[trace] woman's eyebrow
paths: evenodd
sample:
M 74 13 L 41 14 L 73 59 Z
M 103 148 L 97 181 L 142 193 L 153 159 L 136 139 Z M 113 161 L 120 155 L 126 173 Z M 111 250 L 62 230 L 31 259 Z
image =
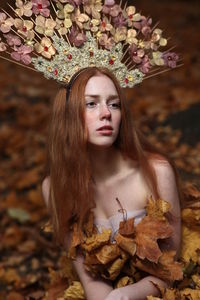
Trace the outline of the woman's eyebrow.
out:
M 85 97 L 89 97 L 97 99 L 101 98 L 100 97 L 100 95 L 95 95 L 91 94 L 90 96 L 90 94 L 86 94 Z M 109 95 L 107 99 L 108 100 L 118 99 L 119 97 L 117 94 L 115 95 Z

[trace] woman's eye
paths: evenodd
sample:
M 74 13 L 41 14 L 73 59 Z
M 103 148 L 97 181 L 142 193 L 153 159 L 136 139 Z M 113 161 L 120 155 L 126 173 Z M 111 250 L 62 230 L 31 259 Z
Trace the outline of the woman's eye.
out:
M 114 109 L 119 109 L 120 107 L 120 102 L 112 102 L 114 103 L 109 103 L 109 105 L 108 106 Z
M 87 102 L 86 105 L 86 107 L 91 108 L 95 107 L 96 105 L 96 103 L 92 101 L 91 102 Z

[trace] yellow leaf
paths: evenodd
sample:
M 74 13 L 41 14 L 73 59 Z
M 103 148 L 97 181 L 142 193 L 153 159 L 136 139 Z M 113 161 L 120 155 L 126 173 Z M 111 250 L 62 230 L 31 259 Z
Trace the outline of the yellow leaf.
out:
M 132 278 L 128 276 L 125 276 L 121 278 L 120 279 L 117 283 L 115 287 L 118 288 L 120 288 L 134 283 L 134 282 L 133 278 Z
M 106 264 L 112 261 L 117 258 L 120 254 L 121 253 L 120 250 L 116 244 L 108 244 L 110 245 L 105 245 L 95 254 L 98 259 L 100 263 L 105 264 Z
M 64 297 L 68 298 L 77 299 L 75 300 L 81 299 L 85 299 L 84 292 L 82 285 L 79 281 L 74 281 L 67 289 L 64 293 Z M 59 300 L 59 298 L 57 299 Z
M 132 256 L 134 256 L 136 252 L 136 244 L 134 240 L 134 239 L 129 238 L 125 237 L 124 237 L 120 234 L 119 233 L 114 236 L 116 237 L 114 237 L 119 247 L 120 247 L 127 252 Z
M 190 229 L 183 224 L 182 227 L 182 239 L 181 256 L 184 260 L 185 262 L 189 262 L 191 258 L 194 262 L 197 262 L 199 258 L 199 256 L 197 252 L 198 249 L 200 249 L 200 235 L 198 231 L 193 231 L 195 230 Z
M 194 290 L 190 288 L 187 288 L 182 291 L 180 291 L 181 297 L 182 297 L 186 296 L 187 298 L 185 299 L 191 300 L 199 300 L 200 298 L 200 290 Z M 182 298 L 184 299 L 186 298 Z
M 84 243 L 81 245 L 83 249 L 89 252 L 98 248 L 101 246 L 105 245 L 110 239 L 110 238 L 112 231 L 111 229 L 104 229 L 102 233 L 94 234 L 90 237 L 85 239 Z

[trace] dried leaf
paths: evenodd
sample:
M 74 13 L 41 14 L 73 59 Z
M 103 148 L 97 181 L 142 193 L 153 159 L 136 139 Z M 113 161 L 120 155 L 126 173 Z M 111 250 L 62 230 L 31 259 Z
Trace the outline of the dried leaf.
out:
M 182 210 L 182 215 L 181 213 L 182 219 L 182 220 L 187 226 L 191 228 L 192 227 L 196 228 L 198 231 L 200 228 L 200 209 L 192 208 L 194 209 L 190 208 L 186 208 Z
M 160 278 L 167 281 L 171 281 L 180 280 L 183 278 L 182 266 L 183 265 L 175 261 L 174 260 L 175 251 L 170 251 L 169 252 L 163 253 L 159 260 L 158 264 L 156 264 L 146 260 L 136 259 L 131 262 L 138 268 L 150 274 Z
M 170 208 L 170 204 L 168 202 L 161 199 L 155 200 L 151 197 L 150 197 L 147 204 L 146 208 L 147 214 L 148 216 L 152 216 L 152 218 L 156 218 L 158 220 L 165 220 L 164 214 L 168 212 Z
M 107 244 L 110 239 L 112 231 L 111 229 L 105 229 L 101 232 L 103 233 L 94 234 L 90 237 L 85 239 L 84 243 L 82 243 L 81 247 L 86 251 L 90 252 L 106 244 Z
M 99 250 L 95 254 L 99 262 L 103 264 L 106 264 L 112 261 L 118 257 L 119 257 L 121 253 L 119 247 L 118 248 L 117 244 L 112 244 L 108 245 L 105 245 Z
M 114 238 L 117 243 L 117 245 L 128 253 L 132 256 L 134 256 L 136 252 L 136 244 L 134 240 L 135 239 L 128 238 L 123 236 L 119 233 L 117 234 L 116 234 Z
M 200 298 L 200 290 L 196 290 L 189 288 L 187 288 L 182 291 L 180 291 L 181 297 L 185 297 L 183 298 L 184 300 L 186 296 L 186 299 L 191 300 L 199 300 Z
M 108 267 L 107 268 L 102 275 L 104 278 L 112 280 L 116 279 L 116 278 L 120 273 L 120 272 L 123 267 L 125 263 L 128 258 L 127 254 L 124 252 L 122 252 L 122 256 L 118 258 Z
M 199 256 L 198 252 L 197 252 L 200 247 L 200 235 L 198 231 L 195 231 L 191 229 L 184 225 L 182 225 L 182 238 L 181 257 L 185 260 L 183 261 L 188 262 L 191 260 L 195 261 L 193 262 L 198 262 Z
M 115 288 L 120 288 L 134 283 L 134 282 L 133 278 L 132 278 L 128 276 L 123 276 L 125 277 L 120 278 L 116 285 L 115 284 Z
M 142 219 L 142 220 L 136 227 L 136 236 L 134 239 L 137 246 L 136 252 L 137 256 L 141 258 L 142 259 L 146 258 L 150 261 L 154 262 L 158 262 L 159 257 L 163 254 L 162 253 L 158 245 L 157 240 L 160 239 L 164 239 L 170 237 L 172 233 L 172 228 L 167 221 L 163 220 L 158 220 L 151 216 L 147 216 Z
M 134 226 L 134 218 L 131 218 L 125 221 L 121 221 L 119 227 L 119 231 L 118 231 L 121 235 L 126 236 L 134 236 L 135 231 Z
M 82 285 L 79 281 L 74 281 L 67 289 L 64 293 L 64 297 L 68 298 L 77 299 L 75 300 L 81 299 L 85 299 L 84 292 Z M 60 298 L 56 299 L 59 300 L 59 299 Z

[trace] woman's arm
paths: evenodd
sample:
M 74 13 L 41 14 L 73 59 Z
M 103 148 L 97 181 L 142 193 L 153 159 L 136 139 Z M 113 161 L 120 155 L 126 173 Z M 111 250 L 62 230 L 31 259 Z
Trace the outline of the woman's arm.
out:
M 180 205 L 179 199 L 175 176 L 173 169 L 169 163 L 165 160 L 161 160 L 159 161 L 153 161 L 152 163 L 157 179 L 158 187 L 158 191 L 162 199 L 167 201 L 171 204 L 171 208 L 170 213 L 169 222 L 173 228 L 173 232 L 172 237 L 166 240 L 162 245 L 162 249 L 173 250 L 177 250 L 177 256 L 180 249 L 181 237 L 181 228 Z M 162 280 L 156 277 L 152 276 L 147 276 L 138 282 L 134 284 L 124 287 L 113 290 L 104 300 L 145 300 L 148 295 L 158 296 L 159 292 L 158 290 L 152 282 L 153 282 L 163 287 L 167 287 L 167 284 Z
M 165 160 L 161 161 L 155 162 L 154 161 L 153 166 L 156 174 L 158 187 L 158 191 L 162 199 L 170 203 L 171 206 L 169 218 L 168 219 L 170 224 L 173 228 L 173 232 L 172 236 L 163 243 L 162 242 L 162 247 L 167 250 L 175 250 L 177 253 L 176 257 L 180 256 L 179 255 L 181 243 L 181 216 L 180 201 L 177 188 L 175 176 L 173 169 L 169 163 Z
M 112 286 L 107 282 L 103 280 L 96 280 L 90 276 L 90 275 L 85 269 L 83 264 L 84 260 L 83 255 L 79 254 L 76 259 L 72 261 L 76 271 L 79 277 L 84 289 L 86 297 L 87 300 L 104 300 L 109 293 L 113 290 Z M 51 178 L 47 177 L 43 180 L 42 185 L 42 192 L 45 202 L 46 206 L 48 207 L 49 196 L 50 184 L 50 179 Z M 65 244 L 66 250 L 68 247 L 70 242 L 69 239 L 71 238 L 66 239 Z
M 96 279 L 92 278 L 90 274 L 85 270 L 84 265 L 84 259 L 82 255 L 78 255 L 76 259 L 76 260 L 73 261 L 73 264 L 76 270 L 84 289 L 86 298 L 88 300 L 104 300 L 110 293 L 113 289 L 111 285 L 107 282 L 102 279 L 94 280 Z
M 151 295 L 154 296 L 159 296 L 160 293 L 158 289 L 153 283 L 163 287 L 167 287 L 167 284 L 163 281 L 153 276 L 147 276 L 136 283 L 120 288 L 118 288 L 112 291 L 111 292 L 105 299 L 106 300 L 145 300 L 147 296 Z

